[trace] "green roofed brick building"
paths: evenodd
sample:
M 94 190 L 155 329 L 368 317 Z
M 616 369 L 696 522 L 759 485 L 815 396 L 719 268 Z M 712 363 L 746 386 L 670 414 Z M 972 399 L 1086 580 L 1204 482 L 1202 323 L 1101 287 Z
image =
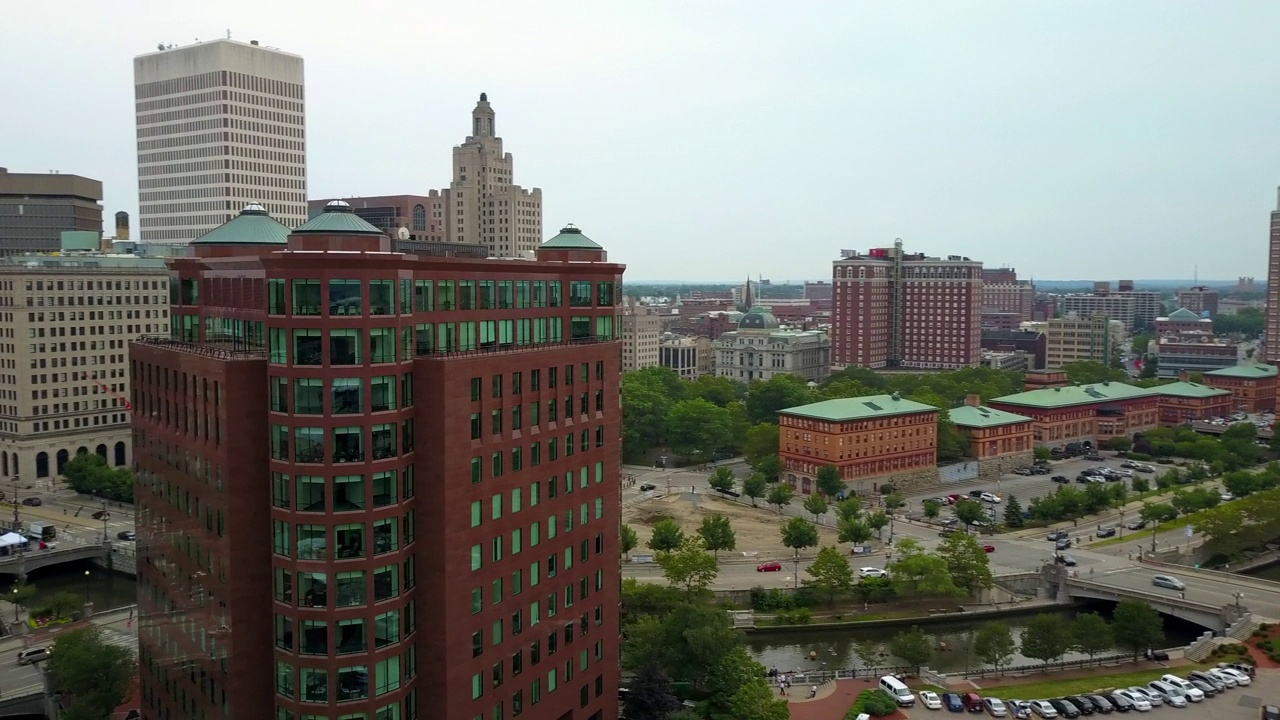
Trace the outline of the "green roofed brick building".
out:
M 1246 412 L 1274 411 L 1276 404 L 1277 366 L 1259 363 L 1250 365 L 1238 365 L 1203 373 L 1204 384 L 1210 387 L 1227 390 L 1233 394 L 1234 409 Z
M 1085 385 L 1075 385 L 1032 390 L 992 399 L 988 402 L 992 408 L 1031 417 L 1035 446 L 1057 446 L 1072 442 L 1097 442 L 1113 437 L 1127 436 L 1157 427 L 1159 396 L 1155 388 L 1142 388 L 1118 382 L 1105 382 Z
M 1180 381 L 1155 387 L 1159 395 L 1160 424 L 1165 425 L 1175 425 L 1194 420 L 1201 420 L 1229 415 L 1233 410 L 1232 393 L 1228 390 L 1186 381 Z
M 816 473 L 824 465 L 837 466 L 846 482 L 856 482 L 861 492 L 864 481 L 873 480 L 873 490 L 882 482 L 892 482 L 897 489 L 909 489 L 935 483 L 937 479 L 936 461 L 938 408 L 906 399 L 896 394 L 835 399 L 779 410 L 780 456 L 785 480 L 803 494 L 816 492 Z
M 1029 416 L 982 405 L 980 396 L 971 395 L 966 398 L 965 405 L 949 410 L 949 419 L 969 442 L 970 454 L 979 463 L 979 473 L 1002 472 L 1033 463 L 1033 419 Z

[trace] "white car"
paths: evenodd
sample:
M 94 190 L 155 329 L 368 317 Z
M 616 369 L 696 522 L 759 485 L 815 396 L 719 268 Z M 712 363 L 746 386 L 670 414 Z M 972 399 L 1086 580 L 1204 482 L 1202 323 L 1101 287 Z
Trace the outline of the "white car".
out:
M 859 578 L 883 578 L 888 577 L 888 572 L 884 569 L 873 567 L 864 567 L 859 569 Z
M 1058 712 L 1047 700 L 1034 700 L 1029 703 L 1033 712 L 1040 717 L 1045 719 L 1058 717 Z
M 942 703 L 938 693 L 931 691 L 920 691 L 919 697 L 924 707 L 931 710 L 938 710 L 942 709 Z
M 1122 468 L 1120 469 L 1111 470 L 1116 476 L 1124 478 L 1131 478 L 1135 475 L 1132 470 Z
M 1248 674 L 1232 668 L 1225 668 L 1219 667 L 1209 671 L 1221 677 L 1224 676 L 1233 678 L 1238 686 L 1247 686 L 1251 684 L 1251 679 Z
M 1140 695 L 1128 689 L 1122 689 L 1115 691 L 1114 695 L 1122 696 L 1133 704 L 1133 709 L 1142 712 L 1147 712 L 1152 709 L 1152 705 L 1148 697 L 1144 694 Z
M 981 501 L 994 504 L 1002 502 L 1001 498 L 996 495 L 992 493 L 987 492 L 983 492 L 979 497 Z
M 1159 679 L 1162 681 L 1177 688 L 1192 702 L 1199 702 L 1205 699 L 1204 693 L 1187 680 L 1172 674 L 1165 674 Z
M 1187 698 L 1179 688 L 1159 680 L 1149 682 L 1148 686 L 1152 692 L 1159 694 L 1165 704 L 1177 708 L 1185 707 L 1188 701 Z
M 1142 686 L 1131 686 L 1126 690 L 1133 699 L 1145 699 L 1153 707 L 1158 706 L 1163 704 L 1163 697 L 1150 689 Z
M 1229 492 L 1224 492 L 1220 494 L 1220 500 L 1225 502 L 1230 501 L 1235 499 L 1234 495 Z

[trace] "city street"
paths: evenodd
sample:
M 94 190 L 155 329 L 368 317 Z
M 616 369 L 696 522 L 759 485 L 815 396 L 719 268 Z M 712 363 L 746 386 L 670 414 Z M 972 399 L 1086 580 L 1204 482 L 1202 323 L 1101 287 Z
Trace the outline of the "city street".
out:
M 24 532 L 35 521 L 52 522 L 58 529 L 57 543 L 91 544 L 100 542 L 104 531 L 104 522 L 91 516 L 104 508 L 102 500 L 75 493 L 65 482 L 42 479 L 34 481 L 24 481 L 16 489 L 12 483 L 0 484 L 0 490 L 4 490 L 6 499 L 0 503 L 0 524 L 7 527 L 13 524 L 14 499 L 40 498 L 42 504 L 38 506 L 18 505 L 18 520 Z M 118 532 L 135 530 L 133 505 L 117 507 L 117 503 L 109 503 L 107 507 L 108 517 L 105 523 L 105 530 L 109 539 L 116 540 Z

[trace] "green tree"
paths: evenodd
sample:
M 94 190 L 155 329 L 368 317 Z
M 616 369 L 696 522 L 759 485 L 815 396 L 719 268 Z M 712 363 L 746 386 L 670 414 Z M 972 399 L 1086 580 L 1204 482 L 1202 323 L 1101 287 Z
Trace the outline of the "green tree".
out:
M 1150 489 L 1150 485 L 1149 481 L 1146 477 L 1136 476 L 1129 481 L 1132 491 L 1136 493 L 1147 493 Z
M 993 588 L 994 582 L 989 565 L 989 557 L 975 537 L 968 533 L 953 533 L 945 538 L 938 547 L 937 553 L 944 561 L 955 586 L 970 593 L 979 590 Z
M 778 481 L 782 470 L 782 464 L 780 459 L 777 455 L 761 459 L 754 467 L 756 472 L 762 475 L 768 483 L 773 483 Z
M 783 545 L 794 550 L 798 556 L 799 552 L 810 547 L 817 547 L 819 540 L 818 530 L 815 524 L 805 519 L 798 517 L 792 517 L 784 524 L 780 530 Z
M 1081 384 L 1090 384 L 1106 382 L 1124 382 L 1129 380 L 1127 372 L 1122 369 L 1113 368 L 1098 362 L 1090 361 L 1079 361 L 1065 364 L 1063 368 L 1071 382 Z
M 774 422 L 765 422 L 752 425 L 746 432 L 743 445 L 743 450 L 746 461 L 752 468 L 758 470 L 759 463 L 768 458 L 777 458 L 779 451 L 779 426 Z
M 907 502 L 905 497 L 901 493 L 894 492 L 886 495 L 882 500 L 884 507 L 891 512 L 905 506 Z
M 726 611 L 719 607 L 695 602 L 678 602 L 665 606 L 660 614 L 647 614 L 630 619 L 624 635 L 622 661 L 625 669 L 635 672 L 653 663 L 665 670 L 675 683 L 686 682 L 701 690 L 706 690 L 711 669 L 718 667 L 724 657 L 743 644 L 742 634 L 733 628 Z
M 857 544 L 862 544 L 868 542 L 873 535 L 873 531 L 865 521 L 855 518 L 840 518 L 837 523 L 838 539 L 841 542 L 847 542 Z
M 1233 314 L 1220 314 L 1213 317 L 1213 332 L 1218 335 L 1239 334 L 1251 338 L 1261 336 L 1265 325 L 1265 315 L 1261 308 L 1244 308 Z
M 1042 446 L 1038 446 L 1033 449 L 1033 456 L 1034 460 L 1049 461 L 1052 457 L 1051 449 L 1048 447 Z
M 707 552 L 701 537 L 692 536 L 685 537 L 677 550 L 659 553 L 657 561 L 670 585 L 683 587 L 687 595 L 705 589 L 714 581 L 718 571 L 718 562 L 712 554 Z
M 782 513 L 782 507 L 790 504 L 794 496 L 794 489 L 787 483 L 780 482 L 771 487 L 766 498 L 767 504 L 777 506 L 777 513 Z
M 670 368 L 652 367 L 635 371 L 624 375 L 621 382 L 621 402 L 623 414 L 623 452 L 628 458 L 635 459 L 643 457 L 648 450 L 664 443 L 667 436 L 667 417 L 675 401 L 683 396 L 684 383 Z
M 137 665 L 129 650 L 108 643 L 97 626 L 89 626 L 60 633 L 54 642 L 46 666 L 47 678 L 52 689 L 63 694 L 64 699 L 70 699 L 70 703 L 59 715 L 66 720 L 98 720 L 109 717 L 125 700 Z
M 1134 353 L 1140 355 L 1146 355 L 1151 341 L 1154 336 L 1150 333 L 1139 333 L 1131 337 L 1131 346 Z
M 81 599 L 76 593 L 64 591 L 55 594 L 46 603 L 55 617 L 62 618 L 69 618 L 72 612 L 81 607 Z
M 805 584 L 828 593 L 829 602 L 834 603 L 837 594 L 851 590 L 855 583 L 855 576 L 852 567 L 843 553 L 834 546 L 825 546 L 818 551 L 814 560 L 805 571 L 812 579 L 805 579 Z
M 746 389 L 744 385 L 727 377 L 709 374 L 700 376 L 693 380 L 686 383 L 685 396 L 689 398 L 698 398 L 706 400 L 720 407 L 726 407 L 744 396 Z
M 881 661 L 881 644 L 876 640 L 868 638 L 864 638 L 855 642 L 854 650 L 859 659 L 862 669 L 874 668 L 880 665 Z
M 819 467 L 816 476 L 816 482 L 818 490 L 823 494 L 833 498 L 837 497 L 845 491 L 846 487 L 840 472 L 839 468 L 833 465 L 824 465 Z
M 826 513 L 829 509 L 829 504 L 824 496 L 817 494 L 812 494 L 805 499 L 803 506 L 806 511 L 813 515 L 816 523 L 819 520 L 820 516 Z
M 779 374 L 768 380 L 756 380 L 749 384 L 746 405 L 748 419 L 752 424 L 765 423 L 776 423 L 778 419 L 778 412 L 783 409 L 804 405 L 813 401 L 813 395 L 804 379 L 792 374 Z
M 713 456 L 716 452 L 733 444 L 732 425 L 729 411 L 701 398 L 679 401 L 673 405 L 667 417 L 667 428 L 670 445 L 673 451 L 680 455 L 706 458 Z
M 65 463 L 62 473 L 68 483 L 76 492 L 84 494 L 95 494 L 104 482 L 106 474 L 110 472 L 110 468 L 105 458 L 94 453 L 78 454 Z
M 935 554 L 925 552 L 923 546 L 914 538 L 906 537 L 897 543 L 897 558 L 886 565 L 896 591 L 901 595 L 913 595 L 918 599 L 927 596 L 943 597 L 956 596 L 962 593 L 953 580 L 946 562 L 943 558 Z
M 983 504 L 977 501 L 968 499 L 960 499 L 952 506 L 955 517 L 963 524 L 967 526 L 977 524 L 986 520 L 988 516 L 987 511 Z
M 935 499 L 926 499 L 922 505 L 925 516 L 930 519 L 936 519 L 940 514 L 943 504 L 943 503 Z
M 627 718 L 635 718 L 639 720 L 665 720 L 672 713 L 681 708 L 681 701 L 677 698 L 671 679 L 656 665 L 647 665 L 628 682 L 629 691 L 623 698 L 623 705 Z
M 1025 657 L 1043 661 L 1046 665 L 1060 658 L 1071 648 L 1073 640 L 1070 630 L 1065 621 L 1058 615 L 1039 614 L 1028 622 L 1022 635 L 1021 644 L 1021 652 Z
M 909 631 L 900 632 L 891 638 L 889 645 L 891 653 L 902 660 L 918 674 L 920 669 L 929 662 L 933 654 L 933 646 L 929 637 L 917 626 L 913 626 Z
M 861 500 L 855 496 L 851 496 L 839 501 L 836 505 L 836 513 L 840 520 L 855 520 L 860 516 L 861 510 Z
M 1166 503 L 1144 503 L 1139 513 L 1141 518 L 1148 523 L 1160 524 L 1177 518 L 1178 512 L 1174 506 Z
M 1022 528 L 1025 524 L 1025 520 L 1023 516 L 1023 509 L 1015 496 L 1009 495 L 1007 499 L 1003 515 L 1005 524 L 1008 528 Z
M 1147 357 L 1143 364 L 1139 377 L 1143 379 L 1149 379 L 1157 377 L 1158 372 L 1159 360 L 1158 356 L 1152 355 Z
M 768 683 L 762 677 L 757 677 L 742 685 L 734 694 L 729 702 L 730 717 L 739 718 L 750 718 L 754 720 L 787 720 L 790 716 L 788 703 L 785 699 L 777 697 Z
M 1073 640 L 1073 646 L 1077 651 L 1088 654 L 1091 664 L 1096 654 L 1110 649 L 1115 645 L 1111 627 L 1104 618 L 1096 613 L 1089 612 L 1076 615 L 1071 625 Z
M 622 554 L 628 554 L 638 545 L 638 537 L 636 532 L 633 528 L 626 524 L 620 525 L 620 541 Z
M 718 513 L 705 516 L 702 520 L 697 532 L 704 544 L 706 549 L 711 550 L 717 559 L 719 550 L 726 550 L 733 551 L 736 547 L 736 534 L 727 516 Z
M 665 518 L 654 525 L 652 535 L 646 546 L 656 552 L 670 552 L 680 547 L 686 537 L 676 521 L 670 518 Z
M 730 468 L 724 466 L 720 466 L 708 477 L 708 483 L 712 489 L 723 492 L 733 490 L 736 478 L 733 472 Z
M 993 667 L 1002 675 L 1005 668 L 1012 659 L 1017 649 L 1017 645 L 1007 624 L 996 621 L 992 621 L 984 624 L 977 632 L 974 638 L 974 650 L 981 661 Z
M 757 507 L 756 503 L 757 499 L 765 496 L 767 489 L 767 485 L 764 476 L 758 472 L 753 473 L 744 480 L 742 488 L 742 494 L 750 498 L 752 502 L 753 507 Z
M 37 592 L 36 586 L 24 582 L 12 588 L 8 595 L 7 599 L 18 607 L 28 607 L 30 602 L 35 596 Z
M 866 524 L 870 529 L 876 532 L 878 538 L 882 538 L 882 530 L 889 525 L 890 519 L 888 515 L 882 511 L 878 510 L 865 516 L 862 522 Z
M 1157 647 L 1164 641 L 1163 620 L 1159 612 L 1146 602 L 1137 600 L 1123 599 L 1118 602 L 1113 612 L 1112 630 L 1115 643 L 1131 652 L 1135 660 L 1145 650 Z

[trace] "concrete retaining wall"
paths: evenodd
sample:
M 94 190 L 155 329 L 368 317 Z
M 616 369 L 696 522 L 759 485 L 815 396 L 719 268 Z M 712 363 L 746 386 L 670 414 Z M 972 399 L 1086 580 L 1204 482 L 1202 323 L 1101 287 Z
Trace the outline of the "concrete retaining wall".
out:
M 1200 662 L 1206 658 L 1211 654 L 1218 643 L 1213 632 L 1206 632 L 1186 647 L 1184 653 L 1184 657 L 1195 662 Z

